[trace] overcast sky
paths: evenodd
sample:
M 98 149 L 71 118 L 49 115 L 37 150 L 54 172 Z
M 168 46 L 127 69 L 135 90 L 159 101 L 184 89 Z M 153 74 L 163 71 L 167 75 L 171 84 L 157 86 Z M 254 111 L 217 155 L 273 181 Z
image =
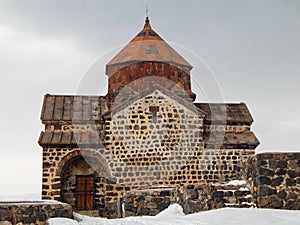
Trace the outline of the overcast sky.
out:
M 40 191 L 41 171 L 41 149 L 36 142 L 43 127 L 39 119 L 44 94 L 74 94 L 78 93 L 93 94 L 100 90 L 105 94 L 107 80 L 104 71 L 104 65 L 117 51 L 140 31 L 144 23 L 146 1 L 138 0 L 116 1 L 105 1 L 53 0 L 49 1 L 31 0 L 24 1 L 0 0 L 0 69 L 1 79 L 0 86 L 1 122 L 0 195 L 17 193 L 36 192 Z M 255 120 L 252 128 L 261 143 L 257 151 L 283 150 L 288 151 L 300 151 L 300 91 L 299 87 L 300 81 L 300 1 L 284 0 L 257 0 L 245 1 L 237 0 L 217 1 L 211 0 L 201 1 L 197 0 L 175 1 L 147 0 L 151 26 L 167 41 L 171 42 L 193 65 L 192 75 L 194 91 L 198 93 L 198 102 L 207 100 L 231 102 L 246 102 Z M 211 78 L 201 73 L 198 68 L 201 61 L 213 71 Z M 217 86 L 222 97 L 213 96 Z

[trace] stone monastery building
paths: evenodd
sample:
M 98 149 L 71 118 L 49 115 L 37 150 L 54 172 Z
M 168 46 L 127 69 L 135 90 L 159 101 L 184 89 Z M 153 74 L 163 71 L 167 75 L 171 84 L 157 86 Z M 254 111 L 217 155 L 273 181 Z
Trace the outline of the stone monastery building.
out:
M 53 95 L 45 94 L 40 119 L 45 126 L 39 137 L 39 144 L 43 149 L 43 163 L 42 198 L 58 200 L 70 204 L 77 211 L 89 211 L 101 216 L 116 217 L 141 214 L 155 214 L 167 207 L 171 203 L 180 199 L 180 190 L 218 183 L 225 183 L 238 178 L 242 163 L 254 154 L 259 142 L 251 129 L 253 119 L 245 103 L 206 103 L 194 102 L 196 95 L 191 89 L 191 74 L 192 66 L 158 35 L 151 27 L 147 17 L 144 27 L 106 66 L 106 74 L 108 78 L 108 93 L 104 96 Z M 141 200 L 147 207 L 138 204 Z M 185 196 L 190 196 L 188 190 Z

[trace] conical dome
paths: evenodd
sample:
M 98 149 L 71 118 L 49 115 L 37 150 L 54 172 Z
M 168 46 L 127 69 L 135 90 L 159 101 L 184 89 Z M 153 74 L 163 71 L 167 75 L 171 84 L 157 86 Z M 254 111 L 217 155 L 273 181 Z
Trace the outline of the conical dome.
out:
M 112 100 L 124 87 L 134 86 L 135 91 L 149 89 L 152 83 L 156 83 L 169 90 L 174 89 L 174 91 L 178 87 L 194 100 L 196 95 L 191 91 L 190 72 L 192 66 L 168 44 L 151 28 L 148 17 L 147 16 L 143 29 L 106 65 L 106 73 L 108 76 L 108 94 Z M 151 83 L 147 78 L 147 77 L 151 77 Z
M 138 62 L 159 62 L 169 64 L 178 67 L 184 71 L 189 72 L 192 68 L 192 66 L 168 44 L 151 28 L 148 17 L 147 16 L 143 29 L 122 49 L 106 66 L 106 74 L 109 76 L 113 74 L 123 67 L 130 64 Z

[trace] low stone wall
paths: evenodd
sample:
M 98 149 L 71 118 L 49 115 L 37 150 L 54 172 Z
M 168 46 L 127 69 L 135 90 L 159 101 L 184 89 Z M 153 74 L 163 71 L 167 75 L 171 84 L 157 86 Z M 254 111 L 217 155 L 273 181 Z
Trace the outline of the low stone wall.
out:
M 257 160 L 256 164 L 257 166 L 256 175 L 254 179 L 254 190 L 256 191 L 257 199 L 257 203 L 258 207 L 265 208 L 274 208 L 287 209 L 300 210 L 300 153 L 263 153 L 256 156 Z
M 39 225 L 46 224 L 47 219 L 56 217 L 60 217 L 73 218 L 73 211 L 71 206 L 67 204 L 55 201 L 38 201 L 36 202 L 0 202 L 0 224 L 10 225 L 14 225 L 19 224 L 17 225 L 28 224 L 37 224 Z
M 123 211 L 123 217 L 134 216 L 149 215 L 153 216 L 157 214 L 165 209 L 171 204 L 175 203 L 175 188 L 156 188 L 158 189 L 135 190 L 130 191 L 125 193 L 123 197 L 122 207 Z
M 192 213 L 225 207 L 250 207 L 254 206 L 252 194 L 251 196 L 250 191 L 246 186 L 246 182 L 237 182 L 237 184 L 233 183 L 225 184 L 214 184 L 192 185 L 170 188 L 161 188 L 141 190 L 134 190 L 124 193 L 122 200 L 122 217 L 148 215 L 155 215 L 167 208 L 170 204 L 177 203 L 181 205 L 186 214 Z
M 226 207 L 236 207 L 240 208 L 245 207 L 252 207 L 256 205 L 253 202 L 253 197 L 248 189 L 245 182 L 240 183 L 236 181 L 236 183 L 219 184 L 199 185 L 198 186 L 190 185 L 183 187 L 179 189 L 178 197 L 179 201 L 178 203 L 182 205 L 185 213 L 187 214 L 192 213 L 214 209 Z

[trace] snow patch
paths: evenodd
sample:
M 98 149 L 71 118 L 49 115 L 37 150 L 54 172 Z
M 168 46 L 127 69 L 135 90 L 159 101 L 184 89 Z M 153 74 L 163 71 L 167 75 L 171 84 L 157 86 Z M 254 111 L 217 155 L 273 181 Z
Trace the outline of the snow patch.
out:
M 74 220 L 67 218 L 62 218 L 56 217 L 58 218 L 53 218 L 49 219 L 48 218 L 47 225 L 78 225 L 78 222 Z
M 251 225 L 299 225 L 300 217 L 300 211 L 294 210 L 259 209 L 255 208 L 225 208 L 192 214 L 184 215 L 182 208 L 177 204 L 169 206 L 167 209 L 155 216 L 148 216 L 130 217 L 119 219 L 96 218 L 84 216 L 75 213 L 74 218 L 78 221 L 79 225 L 154 225 L 216 225 L 220 225 L 224 224 L 229 225 L 238 225 L 236 224 Z M 247 205 L 252 203 L 243 203 Z
M 169 207 L 155 216 L 155 217 L 160 218 L 172 217 L 172 218 L 185 216 L 184 211 L 183 213 L 183 208 L 178 204 L 171 204 L 173 205 L 169 205 Z
M 238 186 L 245 185 L 246 183 L 246 181 L 242 180 L 233 180 L 224 185 L 229 186 L 229 185 Z
M 240 191 L 244 191 L 242 192 L 250 191 L 248 190 L 250 189 L 246 188 L 241 187 L 239 190 Z

